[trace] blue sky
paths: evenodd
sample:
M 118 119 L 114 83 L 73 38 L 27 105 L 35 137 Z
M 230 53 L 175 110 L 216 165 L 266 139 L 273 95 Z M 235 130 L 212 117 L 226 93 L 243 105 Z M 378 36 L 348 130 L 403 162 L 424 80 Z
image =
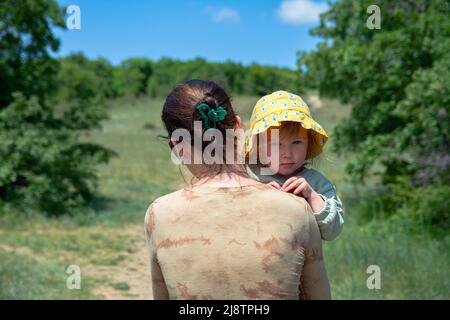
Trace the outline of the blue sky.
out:
M 179 0 L 158 1 L 148 0 L 57 0 L 61 6 L 78 5 L 81 12 L 81 30 L 56 30 L 56 34 L 61 40 L 61 46 L 58 55 L 65 55 L 79 50 L 91 58 L 104 57 L 115 64 L 129 57 L 145 57 L 156 60 L 164 56 L 183 60 L 202 57 L 210 61 L 221 61 L 230 60 L 247 64 L 254 62 L 267 65 L 295 67 L 297 50 L 313 50 L 319 39 L 310 36 L 308 30 L 318 25 L 318 15 L 326 9 L 325 0 L 265 0 L 253 1 L 233 0 L 223 1 Z

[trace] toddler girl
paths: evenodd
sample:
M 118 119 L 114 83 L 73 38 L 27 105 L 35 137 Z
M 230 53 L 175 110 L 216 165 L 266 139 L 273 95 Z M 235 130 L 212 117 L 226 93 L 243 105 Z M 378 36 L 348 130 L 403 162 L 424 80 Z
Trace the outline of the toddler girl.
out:
M 245 143 L 245 155 L 247 159 L 256 159 L 255 163 L 248 162 L 247 171 L 252 178 L 261 182 L 266 183 L 284 192 L 289 192 L 302 197 L 309 203 L 313 211 L 320 230 L 322 239 L 331 241 L 340 234 L 344 222 L 342 204 L 336 192 L 336 188 L 326 177 L 316 170 L 307 168 L 306 164 L 316 157 L 322 152 L 323 146 L 328 139 L 326 132 L 319 124 L 312 119 L 308 106 L 299 96 L 285 91 L 278 91 L 260 98 L 253 109 L 250 126 L 250 136 L 247 136 Z M 264 169 L 272 171 L 272 175 L 264 174 Z M 274 147 L 278 147 L 278 153 L 273 153 Z M 278 139 L 276 139 L 275 130 L 278 130 Z

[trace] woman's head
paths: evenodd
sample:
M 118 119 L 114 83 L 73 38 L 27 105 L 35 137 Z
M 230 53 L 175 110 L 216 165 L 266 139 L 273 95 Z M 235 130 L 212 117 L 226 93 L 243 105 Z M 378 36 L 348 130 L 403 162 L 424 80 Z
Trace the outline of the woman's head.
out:
M 196 176 L 205 175 L 214 175 L 224 170 L 225 163 L 226 149 L 232 147 L 225 138 L 227 130 L 234 130 L 242 128 L 241 120 L 235 113 L 232 107 L 230 97 L 223 88 L 213 81 L 201 80 L 191 80 L 175 87 L 173 91 L 167 96 L 162 113 L 162 120 L 167 130 L 170 143 L 172 148 L 182 142 L 182 150 L 178 150 L 180 156 L 191 159 L 188 169 Z M 210 125 L 217 133 L 222 135 L 224 141 L 216 141 L 218 146 L 222 147 L 222 150 L 213 150 L 212 155 L 217 156 L 216 151 L 222 154 L 222 163 L 215 163 L 205 166 L 203 155 L 205 150 L 211 142 L 204 139 L 204 134 Z M 220 120 L 214 121 L 205 120 L 205 114 L 211 111 L 217 114 L 218 110 L 224 111 Z M 189 134 L 189 137 L 184 136 L 180 139 L 176 134 L 176 130 L 183 130 Z M 195 153 L 200 154 L 200 162 L 194 160 Z M 194 143 L 194 140 L 201 142 L 198 144 Z M 204 108 L 197 108 L 202 105 Z M 215 137 L 210 139 L 215 140 Z

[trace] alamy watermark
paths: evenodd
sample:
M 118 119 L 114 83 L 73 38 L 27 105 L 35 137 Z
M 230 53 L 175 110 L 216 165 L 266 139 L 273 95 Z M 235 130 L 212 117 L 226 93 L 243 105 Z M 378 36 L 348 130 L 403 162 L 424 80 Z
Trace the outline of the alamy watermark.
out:
M 71 5 L 67 7 L 66 12 L 69 15 L 66 20 L 66 25 L 67 29 L 72 30 L 81 30 L 81 10 L 79 6 L 77 5 Z
M 381 270 L 379 266 L 377 265 L 371 265 L 367 267 L 366 272 L 368 274 L 372 274 L 367 278 L 366 285 L 369 290 L 371 290 L 377 289 L 377 290 L 381 289 Z
M 268 144 L 268 137 L 267 130 L 258 135 L 258 148 L 254 148 L 250 153 L 246 157 L 244 153 L 244 143 L 245 137 L 250 132 L 246 132 L 242 129 L 225 129 L 225 138 L 220 130 L 212 128 L 203 132 L 203 128 L 202 121 L 194 121 L 194 130 L 193 137 L 187 129 L 177 129 L 173 131 L 170 138 L 173 144 L 171 155 L 171 159 L 173 163 L 178 165 L 203 164 L 209 165 L 216 164 L 257 164 L 261 165 L 261 175 L 271 175 L 278 171 L 278 161 L 273 162 L 274 165 L 269 166 L 272 162 L 269 160 L 279 155 L 279 129 L 272 129 L 270 132 L 270 144 Z M 251 137 L 253 140 L 253 147 L 257 146 L 255 137 Z M 208 144 L 203 148 L 205 142 Z M 259 149 L 257 152 L 254 149 Z
M 367 13 L 371 14 L 368 18 L 366 22 L 366 24 L 367 28 L 371 30 L 376 29 L 381 29 L 381 11 L 379 6 L 375 5 L 370 5 L 367 9 Z
M 67 277 L 66 284 L 67 289 L 72 290 L 77 290 L 81 289 L 81 270 L 79 266 L 77 265 L 71 265 L 66 269 L 66 273 L 70 276 Z

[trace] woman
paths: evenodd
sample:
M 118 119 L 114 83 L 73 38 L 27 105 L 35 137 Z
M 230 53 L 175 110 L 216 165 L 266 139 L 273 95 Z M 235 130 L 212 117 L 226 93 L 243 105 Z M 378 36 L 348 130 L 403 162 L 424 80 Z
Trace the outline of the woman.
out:
M 221 87 L 212 81 L 191 80 L 175 88 L 168 96 L 163 108 L 162 119 L 168 132 L 170 146 L 183 161 L 198 181 L 191 186 L 156 199 L 148 208 L 145 219 L 145 226 L 151 261 L 151 274 L 154 299 L 330 299 L 330 289 L 324 266 L 320 233 L 311 209 L 304 199 L 291 194 L 284 193 L 249 178 L 243 166 L 237 163 L 223 164 L 226 154 L 234 145 L 235 139 L 227 139 L 222 145 L 219 138 L 226 135 L 227 130 L 242 130 L 241 118 L 234 113 L 229 97 Z M 204 137 L 205 132 L 211 136 L 211 131 L 219 134 L 209 140 L 220 146 L 208 154 L 214 158 L 213 162 L 200 158 L 200 163 L 192 163 L 196 156 L 210 150 L 209 141 L 193 142 Z

